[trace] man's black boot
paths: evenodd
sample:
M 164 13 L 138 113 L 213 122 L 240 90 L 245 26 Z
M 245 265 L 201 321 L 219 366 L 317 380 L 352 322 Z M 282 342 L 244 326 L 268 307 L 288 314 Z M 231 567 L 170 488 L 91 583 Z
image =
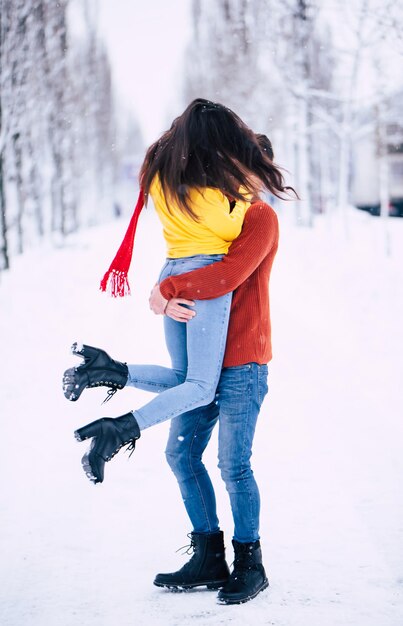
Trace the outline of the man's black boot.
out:
M 179 571 L 171 573 L 158 573 L 154 581 L 155 586 L 166 587 L 173 589 L 189 589 L 200 586 L 207 586 L 208 589 L 218 589 L 226 583 L 229 577 L 229 569 L 225 559 L 225 550 L 222 530 L 211 534 L 203 534 L 192 532 L 189 536 L 191 540 L 190 548 L 192 548 L 194 552 L 192 557 Z
M 237 604 L 246 602 L 257 596 L 259 592 L 267 588 L 269 584 L 262 562 L 262 554 L 259 540 L 252 543 L 239 543 L 233 539 L 234 555 L 234 568 L 226 585 L 218 592 L 218 602 L 228 604 Z
M 128 449 L 134 451 L 136 439 L 139 439 L 141 434 L 137 421 L 132 413 L 128 413 L 118 418 L 101 418 L 79 429 L 74 433 L 77 440 L 81 442 L 87 439 L 92 438 L 91 446 L 82 459 L 83 468 L 87 476 L 94 484 L 103 482 L 104 476 L 104 469 L 105 463 L 111 460 L 124 445 L 130 444 Z
M 71 348 L 73 354 L 84 359 L 84 363 L 77 367 L 70 368 L 64 372 L 63 381 L 63 391 L 66 398 L 71 401 L 77 401 L 85 388 L 104 386 L 109 388 L 105 401 L 109 400 L 118 389 L 123 389 L 127 382 L 128 376 L 128 369 L 127 364 L 114 360 L 103 350 L 91 346 L 74 343 Z

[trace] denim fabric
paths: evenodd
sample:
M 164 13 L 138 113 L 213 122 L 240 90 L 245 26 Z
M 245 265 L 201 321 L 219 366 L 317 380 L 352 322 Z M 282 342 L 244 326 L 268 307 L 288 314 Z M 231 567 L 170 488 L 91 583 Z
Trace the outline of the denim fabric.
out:
M 195 532 L 205 533 L 216 532 L 219 528 L 214 490 L 210 478 L 202 461 L 202 455 L 210 439 L 213 428 L 219 421 L 219 466 L 229 494 L 234 522 L 234 540 L 241 542 L 252 542 L 259 539 L 259 524 L 260 502 L 259 492 L 250 463 L 253 439 L 258 415 L 267 390 L 267 366 L 250 363 L 242 366 L 226 368 L 222 370 L 214 402 L 176 417 L 171 422 L 170 431 L 166 452 L 167 460 L 177 479 L 185 506 Z M 133 366 L 129 365 L 129 384 L 150 391 L 166 389 L 176 382 L 176 376 L 170 369 L 151 366 Z
M 172 363 L 172 369 L 155 367 L 159 370 L 170 370 L 170 381 L 176 385 L 174 389 L 168 389 L 140 408 L 133 412 L 141 430 L 181 414 L 192 409 L 209 404 L 214 398 L 221 370 L 225 347 L 232 294 L 230 293 L 224 296 L 210 300 L 195 300 L 196 316 L 186 323 L 177 322 L 168 317 L 164 317 L 164 326 L 166 342 Z M 168 276 L 181 274 L 210 264 L 221 259 L 223 255 L 196 255 L 196 256 L 167 260 L 160 274 L 159 283 Z M 129 382 L 142 374 L 132 365 L 129 369 Z M 150 376 L 150 380 L 156 379 Z
M 262 403 L 268 391 L 267 381 L 268 373 L 267 365 L 259 365 L 255 363 L 250 363 L 245 365 L 225 369 L 218 388 L 218 404 L 220 412 L 219 425 L 219 468 L 229 494 L 235 527 L 234 539 L 239 542 L 251 542 L 259 539 L 260 495 L 250 464 L 253 440 L 257 421 Z

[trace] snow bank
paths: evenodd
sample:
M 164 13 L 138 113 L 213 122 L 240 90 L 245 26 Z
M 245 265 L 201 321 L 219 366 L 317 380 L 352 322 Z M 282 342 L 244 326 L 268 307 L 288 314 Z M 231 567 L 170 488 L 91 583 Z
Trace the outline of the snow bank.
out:
M 180 567 L 187 557 L 174 551 L 185 544 L 190 529 L 173 476 L 163 458 L 168 426 L 163 424 L 145 433 L 130 461 L 122 453 L 107 466 L 106 483 L 95 487 L 86 479 L 79 462 L 86 446 L 73 440 L 73 429 L 103 415 L 116 416 L 144 403 L 148 394 L 130 389 L 118 393 L 111 402 L 102 408 L 103 390 L 86 391 L 78 403 L 68 403 L 61 392 L 61 372 L 79 361 L 70 353 L 70 344 L 76 340 L 103 347 L 120 360 L 168 364 L 160 319 L 149 312 L 147 299 L 164 257 L 162 240 L 152 211 L 143 211 L 137 239 L 131 279 L 133 297 L 118 302 L 98 293 L 98 281 L 109 264 L 125 228 L 120 222 L 85 232 L 63 248 L 36 250 L 15 261 L 14 268 L 0 282 L 2 412 L 0 476 L 2 493 L 0 599 L 0 622 L 5 626 L 92 626 L 143 626 L 208 625 L 274 624 L 278 626 L 400 626 L 403 619 L 403 507 L 401 479 L 403 469 L 401 403 L 403 284 L 402 278 L 403 220 L 391 221 L 392 258 L 383 257 L 382 222 L 359 213 L 350 214 L 348 241 L 337 223 L 320 218 L 313 230 L 295 229 L 286 214 L 282 215 L 281 245 L 272 282 L 274 360 L 270 366 L 270 390 L 259 421 L 253 460 L 262 495 L 262 546 L 271 588 L 246 605 L 231 607 L 216 605 L 215 593 L 202 590 L 175 594 L 152 587 L 155 573 Z M 216 468 L 216 439 L 212 441 L 206 460 L 217 488 L 220 516 L 231 560 L 232 523 L 227 496 Z

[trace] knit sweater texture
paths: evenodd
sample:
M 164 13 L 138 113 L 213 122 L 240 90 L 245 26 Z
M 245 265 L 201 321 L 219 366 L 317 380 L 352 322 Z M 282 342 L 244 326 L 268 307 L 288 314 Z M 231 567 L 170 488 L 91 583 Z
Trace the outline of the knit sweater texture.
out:
M 176 276 L 166 278 L 160 285 L 161 294 L 168 300 L 176 297 L 192 300 L 212 299 L 233 291 L 231 310 L 223 367 L 231 367 L 253 362 L 264 364 L 270 361 L 272 356 L 269 286 L 269 281 L 273 262 L 278 246 L 279 234 L 278 221 L 275 211 L 267 204 L 259 200 L 251 205 L 246 214 L 241 234 L 232 244 L 227 255 L 220 261 L 200 269 Z

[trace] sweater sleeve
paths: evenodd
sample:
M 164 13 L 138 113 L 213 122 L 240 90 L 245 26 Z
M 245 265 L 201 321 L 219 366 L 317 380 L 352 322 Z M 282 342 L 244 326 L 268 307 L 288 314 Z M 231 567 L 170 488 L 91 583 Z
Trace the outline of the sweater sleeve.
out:
M 159 286 L 163 297 L 169 300 L 175 297 L 200 300 L 216 298 L 234 290 L 252 274 L 271 250 L 278 244 L 278 221 L 275 212 L 267 205 L 263 203 L 256 203 L 250 207 L 246 214 L 241 235 L 232 244 L 227 255 L 223 259 L 208 266 L 176 276 L 166 278 Z

